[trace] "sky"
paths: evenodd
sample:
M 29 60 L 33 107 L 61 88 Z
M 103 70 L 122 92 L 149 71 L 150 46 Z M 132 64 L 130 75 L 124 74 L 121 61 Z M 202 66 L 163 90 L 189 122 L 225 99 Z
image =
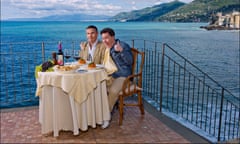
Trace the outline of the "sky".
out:
M 127 12 L 140 9 L 151 6 L 168 2 L 172 1 L 174 0 L 1 0 L 1 20 L 4 20 L 14 18 L 38 18 L 53 15 L 63 15 L 83 13 L 83 14 L 100 15 L 107 15 L 111 16 L 115 15 L 120 12 Z M 188 3 L 194 0 L 178 0 L 187 3 Z

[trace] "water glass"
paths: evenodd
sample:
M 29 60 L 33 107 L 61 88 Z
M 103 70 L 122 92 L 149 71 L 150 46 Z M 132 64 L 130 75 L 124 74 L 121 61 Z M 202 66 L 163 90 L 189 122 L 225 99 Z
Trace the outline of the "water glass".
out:
M 69 49 L 64 49 L 64 56 L 67 60 L 72 56 L 72 52 L 71 51 L 73 50 Z
M 80 58 L 80 50 L 74 50 L 74 52 L 73 56 L 76 61 L 78 61 Z

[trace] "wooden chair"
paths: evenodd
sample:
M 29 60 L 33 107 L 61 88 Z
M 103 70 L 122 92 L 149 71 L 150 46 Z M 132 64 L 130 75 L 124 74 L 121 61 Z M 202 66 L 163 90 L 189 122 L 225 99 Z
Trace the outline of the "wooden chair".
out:
M 124 106 L 138 106 L 142 115 L 144 114 L 144 109 L 142 99 L 142 73 L 144 62 L 144 57 L 145 53 L 143 52 L 141 52 L 134 48 L 131 48 L 131 50 L 133 54 L 133 59 L 132 71 L 132 75 L 128 76 L 123 83 L 121 92 L 119 94 L 119 108 L 118 106 L 119 112 L 119 125 L 122 125 L 123 117 L 123 110 Z M 137 95 L 138 97 L 138 102 L 124 103 L 124 98 L 129 97 L 134 95 Z M 138 60 L 140 62 L 138 71 L 136 71 L 136 68 L 138 64 Z

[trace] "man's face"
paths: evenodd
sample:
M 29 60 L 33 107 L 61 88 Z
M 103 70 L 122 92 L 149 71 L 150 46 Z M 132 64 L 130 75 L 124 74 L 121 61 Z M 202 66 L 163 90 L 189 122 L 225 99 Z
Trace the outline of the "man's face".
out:
M 102 35 L 102 41 L 105 45 L 107 48 L 111 48 L 115 42 L 115 37 L 110 35 L 109 33 L 102 33 L 101 37 Z
M 97 32 L 94 28 L 90 28 L 86 30 L 86 33 L 88 42 L 93 43 L 97 40 L 98 34 Z

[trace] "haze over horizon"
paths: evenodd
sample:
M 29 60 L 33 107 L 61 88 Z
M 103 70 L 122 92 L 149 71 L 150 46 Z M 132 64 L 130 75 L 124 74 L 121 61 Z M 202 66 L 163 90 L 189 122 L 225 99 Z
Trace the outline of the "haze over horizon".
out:
M 60 0 L 1 0 L 1 20 L 4 20 L 18 18 L 39 18 L 48 16 L 53 15 L 64 15 L 79 14 L 98 15 L 102 15 L 113 16 L 120 12 L 127 12 L 153 6 L 154 5 L 171 2 L 175 0 L 131 0 L 133 1 L 125 0 L 90 0 L 92 1 L 86 0 L 66 0 L 68 1 Z M 194 0 L 178 0 L 185 3 L 192 2 Z

